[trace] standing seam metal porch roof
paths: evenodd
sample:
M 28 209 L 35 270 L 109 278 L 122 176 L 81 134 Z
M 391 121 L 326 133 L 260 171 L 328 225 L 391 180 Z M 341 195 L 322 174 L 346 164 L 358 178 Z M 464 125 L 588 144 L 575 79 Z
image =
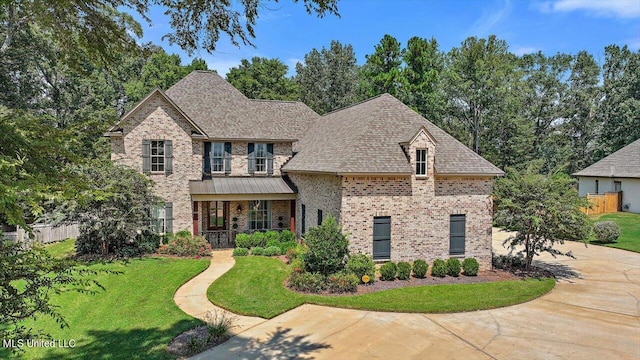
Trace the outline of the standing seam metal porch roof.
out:
M 189 190 L 191 195 L 225 195 L 248 194 L 294 194 L 296 193 L 286 182 L 283 178 L 279 177 L 220 177 L 207 180 L 189 182 Z

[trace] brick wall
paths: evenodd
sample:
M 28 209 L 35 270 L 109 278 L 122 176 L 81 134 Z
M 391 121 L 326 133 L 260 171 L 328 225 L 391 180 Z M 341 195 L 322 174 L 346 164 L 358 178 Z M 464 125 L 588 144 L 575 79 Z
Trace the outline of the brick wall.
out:
M 304 204 L 306 208 L 305 225 L 305 230 L 317 226 L 318 214 L 317 210 L 322 210 L 324 219 L 330 214 L 339 222 L 341 217 L 341 178 L 335 175 L 331 175 L 315 174 L 317 175 L 306 174 L 290 173 L 289 176 L 298 189 L 298 199 L 296 203 L 296 234 L 301 237 L 302 225 L 302 219 L 301 206 Z
M 233 141 L 232 143 L 231 176 L 251 176 L 248 172 L 248 142 Z M 288 142 L 286 143 L 274 143 L 274 169 L 273 176 L 281 176 L 280 168 L 292 157 L 292 143 Z

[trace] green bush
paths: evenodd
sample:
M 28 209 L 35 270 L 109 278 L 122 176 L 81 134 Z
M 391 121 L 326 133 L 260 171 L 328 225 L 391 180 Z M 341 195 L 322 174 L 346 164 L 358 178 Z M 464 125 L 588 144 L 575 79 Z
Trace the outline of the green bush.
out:
M 391 281 L 395 280 L 396 275 L 397 271 L 397 267 L 395 263 L 390 261 L 389 261 L 385 263 L 380 267 L 381 280 L 387 281 Z
M 446 262 L 444 260 L 440 259 L 436 259 L 433 263 L 431 272 L 432 276 L 439 277 L 445 277 L 447 270 Z
M 320 226 L 314 228 L 310 228 L 306 234 L 305 240 L 309 250 L 304 256 L 305 265 L 308 272 L 319 273 L 325 276 L 341 271 L 344 267 L 348 251 L 348 241 L 333 217 L 329 215 Z
M 360 281 L 365 274 L 369 276 L 370 280 L 369 283 L 373 283 L 375 279 L 375 265 L 371 257 L 367 255 L 363 254 L 351 254 L 348 258 L 345 266 L 345 270 L 349 273 L 356 275 Z
M 606 243 L 615 242 L 619 238 L 620 234 L 620 229 L 617 223 L 613 221 L 603 221 L 594 223 L 594 235 L 597 240 Z
M 446 270 L 447 274 L 454 277 L 458 277 L 460 273 L 461 269 L 461 265 L 459 260 L 456 258 L 449 258 L 446 263 Z
M 281 249 L 277 246 L 273 246 L 265 248 L 264 253 L 265 256 L 277 256 L 281 255 Z
M 245 256 L 249 255 L 249 249 L 245 248 L 238 247 L 233 250 L 233 256 Z
M 402 261 L 397 263 L 397 278 L 400 280 L 407 280 L 410 278 L 411 270 L 411 265 L 407 262 Z
M 424 278 L 426 275 L 428 269 L 428 265 L 426 261 L 424 260 L 418 259 L 413 262 L 413 273 L 415 277 L 420 278 Z
M 244 233 L 240 233 L 236 235 L 235 241 L 236 247 L 243 248 L 250 248 L 252 244 L 251 241 L 251 235 Z
M 479 264 L 475 258 L 465 258 L 462 263 L 462 267 L 464 271 L 464 275 L 467 276 L 477 276 L 479 268 Z
M 169 243 L 158 248 L 158 253 L 182 256 L 210 256 L 211 252 L 211 247 L 210 245 L 203 236 L 193 236 L 188 232 L 180 232 L 174 235 Z
M 291 242 L 295 242 L 296 237 L 294 233 L 289 230 L 284 230 L 280 232 L 280 241 L 283 243 L 293 241 Z
M 267 244 L 271 242 L 275 242 L 276 243 L 276 247 L 280 242 L 280 235 L 278 231 L 271 230 L 264 232 L 265 241 L 266 239 Z M 269 245 L 266 246 L 269 247 Z
M 492 264 L 494 268 L 499 269 L 509 270 L 514 269 L 524 269 L 526 265 L 526 261 L 521 253 L 514 255 L 498 255 L 492 254 Z
M 313 273 L 305 272 L 301 270 L 292 272 L 289 278 L 289 287 L 295 290 L 303 292 L 320 293 L 325 289 L 325 278 L 321 274 L 317 273 Z
M 255 247 L 251 249 L 251 254 L 256 256 L 260 256 L 265 254 L 265 249 L 261 247 Z
M 266 238 L 263 232 L 256 231 L 251 234 L 251 243 L 252 247 L 265 247 L 266 245 Z
M 290 271 L 293 272 L 303 272 L 305 267 L 304 265 L 304 261 L 300 258 L 293 259 L 295 260 L 290 261 Z
M 267 241 L 265 248 L 266 247 L 271 247 L 275 246 L 276 247 L 280 247 L 281 243 L 278 239 L 274 239 Z
M 287 254 L 289 250 L 295 248 L 297 245 L 298 244 L 294 241 L 289 241 L 287 242 L 281 242 L 279 246 L 282 252 L 282 254 Z
M 356 275 L 352 273 L 339 273 L 331 275 L 327 278 L 326 286 L 329 292 L 333 293 L 337 293 L 356 292 L 358 284 L 360 283 L 360 279 Z

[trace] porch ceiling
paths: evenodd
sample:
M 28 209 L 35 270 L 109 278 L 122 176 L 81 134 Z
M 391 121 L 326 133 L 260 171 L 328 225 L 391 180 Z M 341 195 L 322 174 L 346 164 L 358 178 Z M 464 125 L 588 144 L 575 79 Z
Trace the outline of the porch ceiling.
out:
M 221 177 L 209 180 L 193 181 L 189 181 L 189 189 L 193 199 L 194 200 L 275 200 L 296 199 L 296 192 L 282 177 Z

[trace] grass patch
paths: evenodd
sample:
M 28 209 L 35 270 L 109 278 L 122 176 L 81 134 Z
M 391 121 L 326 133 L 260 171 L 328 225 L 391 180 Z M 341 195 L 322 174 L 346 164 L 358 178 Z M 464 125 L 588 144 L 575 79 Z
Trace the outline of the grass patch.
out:
M 171 359 L 176 358 L 165 351 L 166 346 L 172 338 L 189 329 L 202 324 L 200 320 L 195 319 L 182 312 L 173 301 L 173 296 L 178 287 L 205 269 L 209 264 L 209 259 L 150 258 L 132 259 L 126 263 L 121 261 L 105 264 L 94 264 L 89 267 L 119 271 L 123 274 L 100 274 L 95 278 L 106 290 L 93 295 L 70 292 L 53 296 L 52 301 L 60 307 L 60 311 L 69 324 L 69 328 L 62 329 L 52 320 L 45 316 L 33 321 L 26 321 L 23 325 L 49 332 L 54 339 L 75 340 L 75 348 L 25 348 L 25 352 L 16 358 L 37 359 Z M 47 247 L 54 253 L 69 244 L 63 242 Z M 15 357 L 6 349 L 0 348 L 0 359 Z
M 53 257 L 58 258 L 64 258 L 72 256 L 75 254 L 75 239 L 68 239 L 63 241 L 50 244 L 51 245 L 46 245 L 46 249 L 49 254 Z
M 597 215 L 591 215 L 590 218 L 594 221 L 615 221 L 620 228 L 621 235 L 615 243 L 602 243 L 591 238 L 590 244 L 601 245 L 609 247 L 622 249 L 636 252 L 640 252 L 640 214 L 624 212 L 619 212 L 617 213 L 613 213 Z
M 301 294 L 290 291 L 284 287 L 284 281 L 288 274 L 288 267 L 278 259 L 262 257 L 237 257 L 235 266 L 211 285 L 208 290 L 208 298 L 215 304 L 239 314 L 271 318 L 305 303 L 364 310 L 404 312 L 439 313 L 481 310 L 517 304 L 534 299 L 551 290 L 555 284 L 555 279 L 534 279 L 474 284 L 418 286 L 383 291 L 359 295 L 343 296 L 329 296 Z

